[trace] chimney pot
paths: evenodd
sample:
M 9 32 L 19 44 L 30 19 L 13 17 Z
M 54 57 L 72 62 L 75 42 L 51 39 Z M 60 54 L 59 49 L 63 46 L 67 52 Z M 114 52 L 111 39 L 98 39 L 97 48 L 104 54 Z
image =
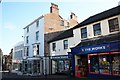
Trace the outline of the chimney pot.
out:
M 54 13 L 59 15 L 59 9 L 57 4 L 51 3 L 50 12 L 50 13 Z

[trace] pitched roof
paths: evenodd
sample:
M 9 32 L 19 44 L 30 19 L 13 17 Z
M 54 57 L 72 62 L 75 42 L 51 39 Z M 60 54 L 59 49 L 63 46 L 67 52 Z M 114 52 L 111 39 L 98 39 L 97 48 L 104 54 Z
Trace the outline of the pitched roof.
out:
M 74 27 L 73 29 L 79 28 L 80 27 L 90 24 L 94 22 L 96 22 L 107 18 L 120 14 L 120 5 L 118 5 L 118 6 L 111 9 L 105 11 L 92 16 L 91 16 L 79 24 Z
M 48 43 L 59 40 L 71 37 L 73 37 L 73 29 L 69 29 L 65 31 L 59 35 L 53 38 L 52 40 L 48 41 Z
M 73 29 L 75 29 L 81 27 L 85 25 L 87 25 L 91 23 L 99 21 L 113 16 L 120 14 L 120 6 L 116 6 L 118 7 L 115 7 L 111 9 L 105 11 L 92 16 L 91 16 L 87 19 L 80 23 L 74 27 L 70 29 L 65 31 L 51 40 L 49 41 L 48 42 L 48 43 L 59 40 L 71 37 L 73 37 Z

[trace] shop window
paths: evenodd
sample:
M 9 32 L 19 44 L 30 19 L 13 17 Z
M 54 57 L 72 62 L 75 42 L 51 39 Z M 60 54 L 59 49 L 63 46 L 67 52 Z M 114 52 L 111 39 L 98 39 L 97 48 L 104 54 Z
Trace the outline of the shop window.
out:
M 69 71 L 69 65 L 70 67 L 69 62 L 69 60 L 59 60 L 58 63 L 58 71 L 61 72 L 65 72 Z
M 108 21 L 109 25 L 109 31 L 112 32 L 119 31 L 119 29 L 118 18 L 113 18 L 115 19 L 112 19 Z
M 101 74 L 104 73 L 102 74 L 107 73 L 107 74 L 110 73 L 110 55 L 109 54 L 105 54 L 101 55 L 100 53 L 99 60 L 99 70 Z
M 100 23 L 93 25 L 94 32 L 94 36 L 101 35 L 101 30 Z
M 68 49 L 68 40 L 65 40 L 63 41 L 64 49 Z
M 90 58 L 90 72 L 93 72 L 98 73 L 99 71 L 99 69 L 98 64 L 99 66 L 98 61 L 98 55 L 91 55 Z
M 120 75 L 120 55 L 118 54 L 113 54 L 111 55 L 112 65 L 112 74 L 115 75 Z
M 83 28 L 81 28 L 81 38 L 87 38 L 87 27 Z

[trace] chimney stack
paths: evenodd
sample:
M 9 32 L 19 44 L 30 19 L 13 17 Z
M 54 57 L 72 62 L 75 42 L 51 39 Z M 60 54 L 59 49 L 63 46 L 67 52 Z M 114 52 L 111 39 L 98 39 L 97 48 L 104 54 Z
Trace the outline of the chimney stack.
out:
M 53 3 L 51 3 L 50 12 L 50 13 L 54 13 L 58 15 L 59 15 L 59 10 L 58 5 L 57 5 Z
M 77 21 L 77 15 L 76 17 L 75 13 L 71 12 L 70 17 L 70 19 L 73 19 Z

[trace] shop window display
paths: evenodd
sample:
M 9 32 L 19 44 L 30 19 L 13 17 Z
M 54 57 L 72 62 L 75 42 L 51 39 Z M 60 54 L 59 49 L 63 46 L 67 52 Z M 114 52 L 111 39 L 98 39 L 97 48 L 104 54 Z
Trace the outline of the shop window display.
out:
M 101 74 L 104 73 L 110 73 L 110 55 L 108 54 L 103 55 L 105 54 L 102 55 L 101 53 L 99 56 L 99 70 Z
M 90 72 L 97 72 L 95 73 L 99 72 L 98 67 L 98 56 L 96 55 L 92 56 L 90 56 Z
M 115 75 L 120 75 L 120 55 L 116 54 L 112 54 L 111 57 L 112 55 L 112 74 Z
M 90 68 L 90 73 L 104 74 L 111 75 L 119 75 L 120 77 L 120 54 L 117 52 L 114 52 L 110 53 L 101 53 L 93 54 L 89 54 L 90 63 L 89 68 L 90 66 L 89 70 Z
M 59 72 L 65 72 L 69 70 L 69 60 L 60 60 L 59 63 Z

